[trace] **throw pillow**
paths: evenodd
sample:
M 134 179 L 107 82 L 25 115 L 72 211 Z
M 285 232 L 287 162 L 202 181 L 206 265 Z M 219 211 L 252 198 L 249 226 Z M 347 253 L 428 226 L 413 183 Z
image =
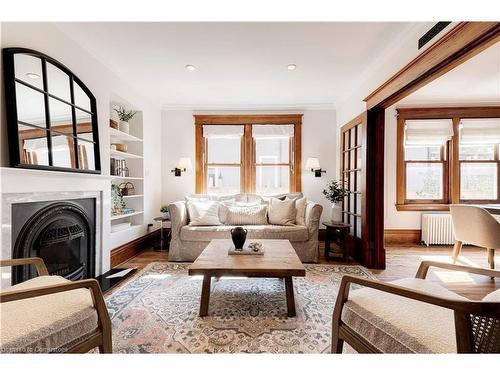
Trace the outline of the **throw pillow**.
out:
M 236 205 L 234 206 L 225 206 L 226 213 L 225 214 L 225 219 L 224 223 L 228 225 L 263 225 L 268 224 L 267 219 L 267 205 L 258 205 L 244 206 Z
M 295 221 L 296 225 L 305 226 L 305 214 L 307 202 L 306 196 L 302 198 L 298 199 L 295 200 L 296 213 L 296 217 Z
M 269 223 L 277 225 L 294 225 L 296 220 L 297 210 L 295 206 L 296 199 L 291 199 L 282 201 L 277 198 L 271 198 L 269 208 Z
M 191 200 L 186 203 L 190 220 L 189 226 L 202 226 L 217 225 L 221 225 L 219 218 L 219 202 L 213 201 L 203 200 L 197 201 L 195 200 L 191 201 Z

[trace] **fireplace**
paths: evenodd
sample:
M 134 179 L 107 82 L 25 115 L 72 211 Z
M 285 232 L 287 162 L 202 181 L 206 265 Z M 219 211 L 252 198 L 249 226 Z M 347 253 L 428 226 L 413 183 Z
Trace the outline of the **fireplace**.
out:
M 60 201 L 17 203 L 12 205 L 12 237 L 13 249 L 12 258 L 39 257 L 43 259 L 51 275 L 59 275 L 71 280 L 95 277 L 95 197 Z M 12 268 L 12 284 L 16 284 L 36 276 L 36 269 L 32 266 L 20 266 Z

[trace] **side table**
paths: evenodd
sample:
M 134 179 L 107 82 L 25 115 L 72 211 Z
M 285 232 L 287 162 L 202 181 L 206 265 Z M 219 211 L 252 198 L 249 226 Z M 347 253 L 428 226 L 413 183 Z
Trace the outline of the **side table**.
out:
M 349 257 L 348 254 L 348 250 L 346 244 L 346 238 L 349 231 L 351 225 L 340 222 L 327 221 L 322 223 L 326 227 L 325 240 L 325 258 L 328 260 L 332 259 L 331 254 L 337 254 L 342 256 L 344 262 L 347 262 Z M 331 243 L 334 242 L 339 248 L 340 252 L 331 252 Z
M 170 228 L 168 228 L 167 237 L 165 242 L 164 233 L 164 223 L 168 222 L 169 223 L 170 223 L 170 219 L 169 217 L 159 216 L 160 217 L 156 217 L 152 220 L 154 220 L 161 223 L 160 232 L 160 242 L 159 246 L 154 246 L 155 250 L 162 251 L 168 251 L 171 232 Z

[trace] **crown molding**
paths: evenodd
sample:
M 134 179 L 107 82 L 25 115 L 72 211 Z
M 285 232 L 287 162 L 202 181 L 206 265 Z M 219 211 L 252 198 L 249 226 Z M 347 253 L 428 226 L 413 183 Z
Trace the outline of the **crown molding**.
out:
M 189 110 L 194 112 L 209 111 L 242 111 L 246 112 L 265 111 L 288 111 L 321 110 L 335 110 L 335 105 L 326 103 L 318 103 L 314 104 L 305 104 L 285 105 L 287 104 L 279 105 L 187 105 L 165 104 L 160 106 L 161 110 Z

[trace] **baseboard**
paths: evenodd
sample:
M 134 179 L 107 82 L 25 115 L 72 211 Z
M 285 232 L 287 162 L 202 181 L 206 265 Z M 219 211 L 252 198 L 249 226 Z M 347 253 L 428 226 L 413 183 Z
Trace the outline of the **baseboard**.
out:
M 158 229 L 136 239 L 111 250 L 111 268 L 113 268 L 127 260 L 135 256 L 147 248 L 153 246 L 158 239 L 160 235 L 160 230 Z
M 421 229 L 385 229 L 384 232 L 385 245 L 398 245 L 419 244 L 421 240 Z

